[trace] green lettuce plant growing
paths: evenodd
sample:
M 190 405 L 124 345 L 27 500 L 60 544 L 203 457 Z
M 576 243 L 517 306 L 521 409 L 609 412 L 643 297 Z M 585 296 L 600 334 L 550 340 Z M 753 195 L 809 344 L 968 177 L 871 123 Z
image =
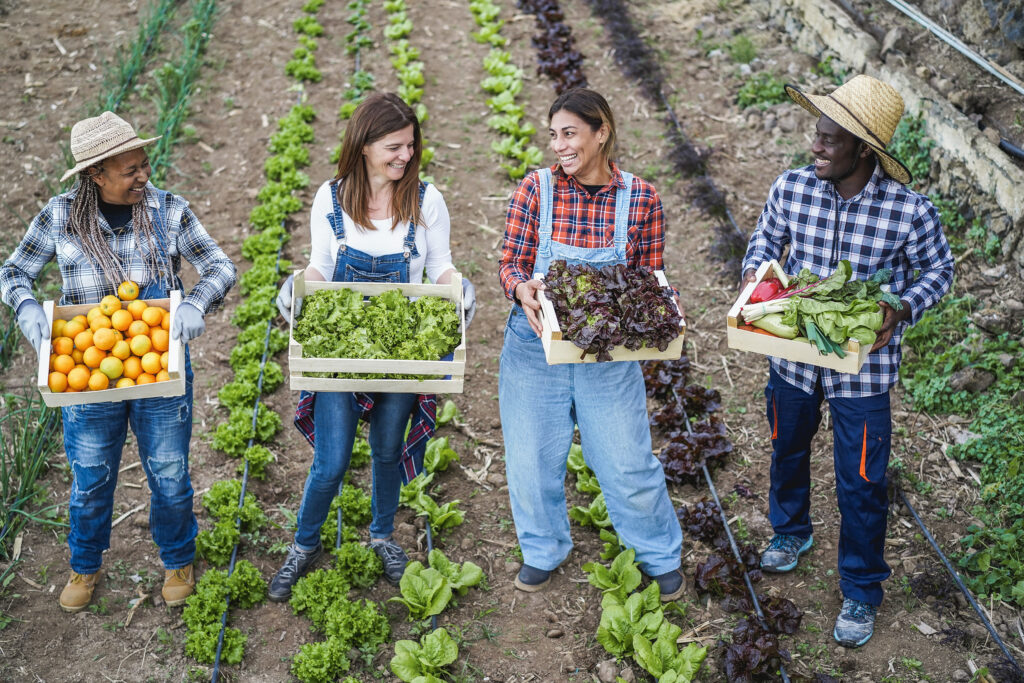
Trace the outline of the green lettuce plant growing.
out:
M 444 683 L 440 676 L 444 667 L 456 661 L 458 657 L 458 646 L 444 628 L 440 628 L 423 636 L 419 642 L 408 640 L 398 640 L 395 645 L 395 655 L 390 662 L 390 668 L 399 679 L 408 683 Z

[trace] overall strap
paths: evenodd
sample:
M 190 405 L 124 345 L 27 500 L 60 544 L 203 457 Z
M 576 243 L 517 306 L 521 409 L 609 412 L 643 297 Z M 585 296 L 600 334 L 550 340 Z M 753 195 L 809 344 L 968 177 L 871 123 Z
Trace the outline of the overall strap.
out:
M 538 255 L 549 256 L 552 235 L 553 205 L 553 180 L 550 168 L 545 168 L 538 169 L 538 177 L 539 185 L 538 192 L 540 204 L 539 209 L 538 242 Z
M 330 185 L 333 209 L 332 213 L 328 215 L 328 220 L 333 230 L 335 236 L 343 248 L 345 243 L 344 215 L 338 200 L 338 190 L 340 186 L 340 181 L 332 181 Z
M 614 245 L 616 257 L 624 261 L 626 257 L 626 250 L 628 231 L 628 221 L 631 198 L 631 191 L 633 179 L 633 175 L 627 172 L 621 171 L 624 186 L 617 189 L 616 193 L 615 204 Z
M 403 242 L 403 255 L 407 262 L 414 255 L 418 256 L 415 244 L 416 225 L 414 221 L 410 220 L 408 230 L 405 238 Z M 420 181 L 419 185 L 418 202 L 418 206 L 422 212 L 424 198 L 428 183 Z

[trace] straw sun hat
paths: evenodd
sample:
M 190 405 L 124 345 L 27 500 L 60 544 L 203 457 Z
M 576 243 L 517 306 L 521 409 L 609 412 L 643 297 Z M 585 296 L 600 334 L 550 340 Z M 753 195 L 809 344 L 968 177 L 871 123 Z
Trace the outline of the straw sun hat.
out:
M 867 75 L 857 75 L 827 95 L 812 95 L 801 92 L 794 85 L 786 84 L 785 89 L 790 98 L 812 114 L 826 116 L 864 142 L 874 150 L 883 168 L 892 178 L 905 185 L 911 182 L 912 176 L 905 166 L 885 151 L 903 114 L 904 104 L 902 97 L 889 85 Z
M 157 140 L 162 136 L 145 139 L 139 138 L 132 126 L 115 114 L 106 110 L 99 116 L 82 120 L 73 125 L 71 132 L 71 149 L 76 165 L 62 176 L 61 182 L 104 159 L 145 146 Z

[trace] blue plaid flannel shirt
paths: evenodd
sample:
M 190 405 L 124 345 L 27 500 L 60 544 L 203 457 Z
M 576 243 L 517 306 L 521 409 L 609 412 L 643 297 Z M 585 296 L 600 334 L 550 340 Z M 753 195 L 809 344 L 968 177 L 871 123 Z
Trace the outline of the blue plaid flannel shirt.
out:
M 953 281 L 954 261 L 940 225 L 938 212 L 927 198 L 890 179 L 878 165 L 861 193 L 844 201 L 831 182 L 817 179 L 812 166 L 785 172 L 774 182 L 743 261 L 744 271 L 771 259 L 780 259 L 786 246 L 790 247 L 783 268 L 791 275 L 806 267 L 821 278 L 833 273 L 840 258 L 850 260 L 854 278 L 865 279 L 884 267 L 892 269 L 892 278 L 887 289 L 911 307 L 911 319 L 898 325 L 888 345 L 870 354 L 859 374 L 849 374 L 769 356 L 773 369 L 788 382 L 811 394 L 819 379 L 826 398 L 871 396 L 886 392 L 897 381 L 903 332 L 948 291 Z
M 33 298 L 32 287 L 42 268 L 56 257 L 62 281 L 61 305 L 72 305 L 98 302 L 103 296 L 116 293 L 117 283 L 109 283 L 89 262 L 77 244 L 64 230 L 75 194 L 74 190 L 53 197 L 31 223 L 22 241 L 0 269 L 0 297 L 15 310 L 27 299 Z M 165 227 L 173 271 L 177 280 L 182 256 L 195 266 L 201 278 L 183 299 L 205 314 L 219 307 L 236 278 L 236 271 L 233 263 L 210 236 L 182 197 L 160 191 L 148 183 L 146 198 L 154 222 L 159 221 L 160 195 L 165 198 L 166 223 Z M 131 278 L 144 289 L 151 277 L 145 270 L 131 225 L 114 232 L 100 212 L 98 223 L 108 243 L 122 264 L 130 264 L 127 269 Z

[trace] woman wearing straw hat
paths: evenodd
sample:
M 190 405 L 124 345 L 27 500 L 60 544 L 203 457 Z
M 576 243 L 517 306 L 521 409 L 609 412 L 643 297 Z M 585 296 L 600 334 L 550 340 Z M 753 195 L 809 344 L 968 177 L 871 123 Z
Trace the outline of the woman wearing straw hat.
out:
M 75 123 L 71 132 L 71 151 L 77 164 L 62 177 L 62 182 L 77 174 L 75 187 L 52 198 L 31 223 L 24 238 L 0 269 L 0 296 L 16 313 L 23 334 L 39 353 L 49 328 L 42 308 L 33 296 L 32 286 L 47 262 L 56 258 L 62 281 L 61 305 L 96 304 L 106 295 L 115 294 L 119 283 L 129 280 L 138 283 L 142 299 L 167 297 L 170 289 L 184 290 L 178 274 L 182 256 L 199 271 L 199 283 L 183 298 L 169 329 L 172 337 L 186 343 L 205 331 L 204 315 L 220 303 L 235 280 L 235 266 L 202 227 L 183 198 L 158 189 L 149 182 L 150 168 L 145 146 L 159 138 L 141 139 L 130 125 L 110 111 Z M 114 492 L 121 455 L 129 423 L 137 439 L 141 462 L 151 490 L 150 527 L 166 571 L 162 594 L 168 606 L 181 605 L 195 586 L 192 568 L 197 526 L 192 510 L 193 492 L 187 467 L 192 417 L 192 374 L 186 346 L 186 391 L 183 396 L 85 404 L 61 408 L 65 449 L 73 476 L 69 508 L 70 578 L 60 596 L 60 607 L 71 613 L 87 607 L 99 577 L 103 551 L 109 547 Z
M 756 266 L 770 259 L 779 259 L 788 245 L 785 270 L 793 274 L 806 267 L 822 278 L 832 273 L 842 258 L 850 261 L 855 279 L 866 279 L 884 267 L 893 271 L 889 289 L 903 304 L 898 311 L 879 301 L 885 318 L 869 357 L 856 375 L 770 357 L 770 378 L 765 392 L 773 445 L 769 515 L 775 533 L 760 561 L 765 572 L 789 572 L 813 543 L 810 515 L 810 445 L 819 423 L 821 401 L 827 398 L 833 422 L 836 489 L 841 519 L 838 563 L 843 603 L 833 634 L 838 643 L 855 648 L 871 638 L 877 608 L 884 597 L 880 583 L 891 574 L 883 556 L 887 514 L 886 470 L 890 455 L 891 421 L 889 390 L 898 378 L 901 336 L 951 288 L 954 264 L 934 205 L 925 197 L 907 188 L 912 176 L 886 149 L 903 113 L 903 99 L 890 85 L 860 74 L 827 96 L 809 95 L 787 85 L 788 96 L 818 118 L 812 145 L 813 165 L 783 173 L 775 181 L 746 252 L 742 285 L 753 280 Z

